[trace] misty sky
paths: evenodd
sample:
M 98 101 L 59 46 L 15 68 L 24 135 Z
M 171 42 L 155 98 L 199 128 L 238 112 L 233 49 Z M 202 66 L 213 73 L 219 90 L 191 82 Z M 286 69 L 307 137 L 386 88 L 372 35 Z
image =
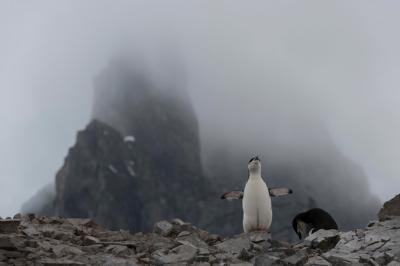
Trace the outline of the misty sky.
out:
M 93 79 L 112 57 L 121 53 L 140 54 L 146 63 L 156 65 L 153 59 L 166 54 L 179 55 L 185 67 L 185 80 L 199 118 L 202 136 L 223 130 L 232 139 L 241 139 L 245 136 L 254 136 L 267 127 L 262 118 L 276 112 L 282 118 L 295 120 L 310 115 L 316 115 L 322 119 L 341 151 L 365 169 L 373 192 L 385 201 L 400 191 L 400 104 L 400 37 L 398 27 L 400 22 L 398 1 L 381 1 L 377 2 L 355 1 L 264 1 L 257 2 L 209 1 L 32 1 L 21 2 L 2 0 L 0 4 L 0 203 L 0 216 L 12 215 L 18 212 L 21 205 L 43 186 L 53 180 L 56 172 L 61 166 L 69 148 L 74 143 L 76 131 L 83 128 L 90 120 L 93 89 Z M 163 70 L 152 65 L 162 80 Z

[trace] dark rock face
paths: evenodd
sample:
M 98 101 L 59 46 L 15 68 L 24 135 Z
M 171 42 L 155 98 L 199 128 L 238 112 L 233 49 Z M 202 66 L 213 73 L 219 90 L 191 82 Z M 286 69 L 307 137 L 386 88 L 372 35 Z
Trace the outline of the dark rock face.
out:
M 189 172 L 189 169 L 173 168 L 169 172 L 159 167 L 155 167 L 156 163 L 139 152 L 141 138 L 134 141 L 129 137 L 124 139 L 120 133 L 100 121 L 93 120 L 84 131 L 79 132 L 75 146 L 71 148 L 63 166 L 57 174 L 56 179 L 56 196 L 54 202 L 54 211 L 56 215 L 67 217 L 90 217 L 111 228 L 126 228 L 136 231 L 149 230 L 154 222 L 162 218 L 170 219 L 178 216 L 196 222 L 201 207 L 200 202 L 194 199 L 201 199 L 202 188 L 206 185 L 198 177 L 198 172 Z
M 307 241 L 292 244 L 271 239 L 270 234 L 261 231 L 238 235 L 228 238 L 223 238 L 205 231 L 179 219 L 168 221 L 164 220 L 155 224 L 153 233 L 140 233 L 132 234 L 125 230 L 111 231 L 90 219 L 78 218 L 61 218 L 30 215 L 21 215 L 19 220 L 0 220 L 0 230 L 5 223 L 14 223 L 20 225 L 9 231 L 0 233 L 0 265 L 201 265 L 205 266 L 218 265 L 315 265 L 327 266 L 332 265 L 400 265 L 400 221 L 399 217 L 381 222 L 376 222 L 368 228 L 345 232 L 320 230 L 311 235 L 313 246 Z
M 389 201 L 385 202 L 378 215 L 380 220 L 384 221 L 382 220 L 390 219 L 390 217 L 395 216 L 400 216 L 400 194 L 399 194 Z
M 137 186 L 138 182 L 135 171 L 136 156 L 132 149 L 132 144 L 124 142 L 122 136 L 114 129 L 94 119 L 85 130 L 78 133 L 76 145 L 71 148 L 63 166 L 56 175 L 56 195 L 54 203 L 54 211 L 56 215 L 68 217 L 91 217 L 112 228 L 128 228 L 140 228 L 141 220 L 139 219 L 140 215 L 127 215 L 122 219 L 116 219 L 118 213 L 128 214 L 142 211 L 136 194 L 132 193 Z

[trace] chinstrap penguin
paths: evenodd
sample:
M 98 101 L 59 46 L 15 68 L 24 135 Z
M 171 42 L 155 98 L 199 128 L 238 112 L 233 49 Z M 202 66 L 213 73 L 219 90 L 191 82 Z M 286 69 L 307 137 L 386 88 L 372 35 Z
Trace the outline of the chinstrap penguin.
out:
M 285 188 L 275 188 L 269 189 L 261 176 L 261 163 L 259 157 L 257 156 L 250 159 L 248 166 L 249 176 L 244 191 L 236 191 L 228 192 L 222 195 L 220 199 L 226 199 L 230 200 L 235 199 L 243 199 L 242 203 L 243 211 L 243 228 L 245 233 L 261 230 L 264 231 L 268 231 L 272 222 L 272 215 L 271 196 L 283 196 L 292 193 L 292 190 Z
M 314 208 L 305 212 L 297 214 L 293 220 L 292 225 L 294 230 L 300 239 L 304 238 L 316 231 L 320 229 L 330 230 L 331 229 L 339 229 L 335 221 L 329 213 L 319 208 Z

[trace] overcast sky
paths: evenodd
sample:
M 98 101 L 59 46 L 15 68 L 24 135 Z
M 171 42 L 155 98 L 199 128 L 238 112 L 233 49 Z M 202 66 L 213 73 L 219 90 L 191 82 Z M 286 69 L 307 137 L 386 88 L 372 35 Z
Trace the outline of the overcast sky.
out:
M 93 78 L 107 63 L 111 57 L 123 51 L 143 54 L 150 58 L 159 53 L 164 54 L 171 49 L 183 58 L 188 88 L 199 117 L 202 133 L 224 120 L 224 129 L 230 132 L 243 132 L 242 127 L 259 123 L 262 116 L 271 111 L 265 103 L 266 98 L 276 100 L 295 120 L 298 107 L 310 113 L 317 113 L 323 120 L 341 151 L 365 169 L 373 192 L 385 201 L 400 191 L 400 104 L 400 40 L 398 27 L 400 2 L 396 1 L 330 1 L 236 1 L 8 1 L 2 0 L 0 4 L 0 189 L 0 216 L 12 215 L 19 211 L 20 206 L 40 188 L 53 180 L 56 172 L 61 166 L 68 149 L 74 143 L 76 131 L 88 123 L 91 113 Z M 261 114 L 248 118 L 254 112 Z

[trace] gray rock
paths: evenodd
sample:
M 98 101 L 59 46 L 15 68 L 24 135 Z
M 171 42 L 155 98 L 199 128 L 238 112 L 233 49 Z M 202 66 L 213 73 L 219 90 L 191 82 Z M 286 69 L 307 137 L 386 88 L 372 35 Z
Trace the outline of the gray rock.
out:
M 253 255 L 245 249 L 243 248 L 240 253 L 237 257 L 239 259 L 243 261 L 248 261 L 250 260 L 255 256 Z
M 271 238 L 271 234 L 267 232 L 263 231 L 252 231 L 254 232 L 250 232 L 249 234 L 251 242 L 256 243 L 258 243 L 266 241 Z
M 270 266 L 281 265 L 283 264 L 279 262 L 279 258 L 277 257 L 272 256 L 265 254 L 264 255 L 258 256 L 255 259 L 255 261 L 254 265 L 257 266 Z
M 90 262 L 86 263 L 90 265 L 95 265 L 124 266 L 136 266 L 140 265 L 137 261 L 137 260 L 133 258 L 128 258 L 130 259 L 115 257 L 114 255 L 110 254 L 100 254 L 102 255 L 97 255 L 91 258 Z
M 336 246 L 336 248 L 343 250 L 345 250 L 348 252 L 355 252 L 363 248 L 364 242 L 365 241 L 358 241 L 360 240 L 356 238 L 356 239 L 351 240 L 346 242 L 347 241 L 343 241 L 343 243 L 341 239 Z
M 167 236 L 172 232 L 173 226 L 172 224 L 167 221 L 164 220 L 164 221 L 157 222 L 154 227 L 154 232 L 162 235 L 163 236 Z
M 14 219 L 21 219 L 22 217 L 21 213 L 18 213 L 14 215 L 13 218 Z
M 303 250 L 301 250 L 290 256 L 286 258 L 282 259 L 282 262 L 286 265 L 293 265 L 295 266 L 304 265 L 308 258 L 307 253 Z
M 393 217 L 400 216 L 400 194 L 399 194 L 392 199 L 386 202 L 385 202 L 383 206 L 379 212 L 378 216 L 380 221 L 384 221 L 385 220 L 390 219 Z
M 198 250 L 198 254 L 201 256 L 205 256 L 210 254 L 210 251 L 206 248 L 199 248 Z
M 171 221 L 171 222 L 174 226 L 174 229 L 179 232 L 186 231 L 192 231 L 192 225 L 189 223 L 185 222 L 178 218 L 176 218 Z
M 387 253 L 378 251 L 379 252 L 375 252 L 371 257 L 377 264 L 381 265 L 385 265 L 389 263 L 393 258 L 394 257 L 389 256 Z
M 83 240 L 83 244 L 86 245 L 92 245 L 97 244 L 101 241 L 97 238 L 92 236 L 85 236 Z
M 41 234 L 36 228 L 32 226 L 29 226 L 27 227 L 23 229 L 22 228 L 22 233 L 23 233 L 28 236 L 31 237 L 39 236 Z
M 196 266 L 210 266 L 210 263 L 206 262 L 197 262 L 192 265 Z
M 247 262 L 241 262 L 239 263 L 231 263 L 228 265 L 233 266 L 253 266 L 253 263 Z
M 182 262 L 188 262 L 194 258 L 197 252 L 197 249 L 191 246 L 185 245 L 181 245 L 169 251 L 167 250 L 158 250 L 152 254 L 152 256 L 158 263 L 167 264 Z
M 212 264 L 216 264 L 216 263 L 224 265 L 224 262 L 226 262 L 232 259 L 232 254 L 222 253 L 218 253 L 211 256 L 210 255 L 209 262 Z
M 0 235 L 0 249 L 9 250 L 15 250 L 17 249 L 16 245 L 15 240 L 12 236 L 8 235 Z
M 183 231 L 179 233 L 177 237 L 179 238 L 180 237 L 186 236 L 192 234 L 188 231 Z
M 313 248 L 318 248 L 324 252 L 325 252 L 335 247 L 338 242 L 339 242 L 340 238 L 339 232 L 336 230 L 325 230 L 321 229 L 308 236 L 305 240 L 305 244 Z
M 62 245 L 58 245 L 52 246 L 51 250 L 52 250 L 54 254 L 58 257 L 61 257 L 65 255 L 76 255 L 78 256 L 84 254 L 84 252 L 78 248 L 77 247 L 61 244 Z
M 374 266 L 379 266 L 379 264 L 371 258 L 371 256 L 367 254 L 360 254 L 359 262 L 362 263 Z
M 0 220 L 0 233 L 14 233 L 18 231 L 18 228 L 21 222 L 21 220 L 17 219 L 8 219 L 6 220 Z
M 40 263 L 45 266 L 78 266 L 85 265 L 85 264 L 80 262 L 67 259 L 43 259 L 45 260 L 41 260 Z
M 183 244 L 188 244 L 188 243 L 197 248 L 202 248 L 207 249 L 208 247 L 208 246 L 204 241 L 200 239 L 195 235 L 191 234 L 192 235 L 188 235 L 176 238 L 176 242 L 177 241 Z
M 246 249 L 246 250 L 250 249 L 250 240 L 249 236 L 243 234 L 239 236 L 238 237 L 226 240 L 223 242 L 216 245 L 215 246 L 221 250 L 228 253 L 234 254 L 238 254 L 243 250 L 241 249 Z
M 385 252 L 389 257 L 393 259 L 398 260 L 400 261 L 400 246 L 397 241 L 396 246 L 391 246 L 388 251 Z
M 332 264 L 327 261 L 323 258 L 319 256 L 316 256 L 309 258 L 306 264 L 304 265 L 309 266 L 331 266 Z
M 334 265 L 341 265 L 345 266 L 350 265 L 359 265 L 360 255 L 352 253 L 348 253 L 337 251 L 332 250 L 328 252 L 323 254 L 322 257 Z
M 208 244 L 211 245 L 212 245 L 221 241 L 222 239 L 219 235 L 213 234 L 207 233 L 209 232 L 203 231 L 202 230 L 198 232 L 199 237 Z
M 97 228 L 98 229 L 102 227 L 93 220 L 94 219 L 86 218 L 68 218 L 67 220 L 70 224 L 79 229 L 93 228 Z
M 108 253 L 111 253 L 118 256 L 125 256 L 130 255 L 130 251 L 128 247 L 123 245 L 110 245 L 104 250 Z

